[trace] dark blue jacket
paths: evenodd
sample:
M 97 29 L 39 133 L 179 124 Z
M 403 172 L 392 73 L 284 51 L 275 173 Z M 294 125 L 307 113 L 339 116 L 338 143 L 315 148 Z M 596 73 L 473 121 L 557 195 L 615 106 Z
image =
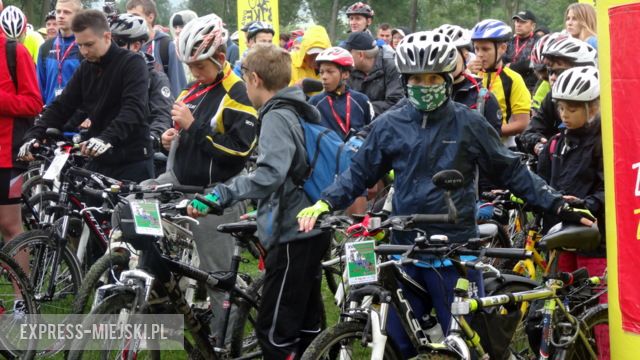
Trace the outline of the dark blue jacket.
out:
M 494 181 L 513 191 L 516 195 L 525 199 L 532 205 L 545 209 L 554 209 L 562 203 L 561 195 L 552 189 L 540 178 L 526 169 L 517 156 L 503 146 L 496 132 L 483 117 L 464 105 L 449 101 L 431 113 L 420 112 L 410 103 L 382 115 L 375 121 L 371 132 L 354 158 L 351 165 L 323 194 L 322 198 L 335 209 L 345 208 L 366 189 L 372 186 L 385 174 L 391 170 L 395 171 L 393 206 L 393 215 L 428 214 L 447 213 L 443 191 L 434 186 L 430 178 L 440 170 L 456 169 L 464 175 L 464 188 L 451 193 L 458 212 L 458 223 L 454 225 L 433 225 L 423 228 L 430 234 L 446 234 L 452 242 L 463 242 L 477 235 L 475 217 L 476 205 L 476 175 L 479 168 L 492 176 Z M 415 236 L 412 232 L 394 235 L 394 243 L 411 244 Z
M 41 45 L 37 65 L 38 81 L 44 104 L 49 105 L 55 97 L 55 90 L 58 86 L 58 65 L 56 45 L 59 41 L 60 55 L 60 59 L 75 40 L 75 36 L 72 35 L 64 38 L 58 35 L 57 37 L 46 41 Z M 78 49 L 77 45 L 74 44 L 68 55 L 62 63 L 62 88 L 64 88 L 82 61 L 82 57 Z
M 335 112 L 341 117 L 342 121 L 346 121 L 346 94 L 350 92 L 351 102 L 351 106 L 350 129 L 354 130 L 352 134 L 361 130 L 364 126 L 369 124 L 374 115 L 372 106 L 367 96 L 361 93 L 347 87 L 344 93 L 338 96 L 334 93 L 330 94 L 326 92 L 323 92 L 314 96 L 309 99 L 309 103 L 317 108 L 321 115 L 321 124 L 324 126 L 333 130 L 344 137 L 348 135 L 344 133 L 337 121 L 334 117 L 327 97 L 331 96 Z

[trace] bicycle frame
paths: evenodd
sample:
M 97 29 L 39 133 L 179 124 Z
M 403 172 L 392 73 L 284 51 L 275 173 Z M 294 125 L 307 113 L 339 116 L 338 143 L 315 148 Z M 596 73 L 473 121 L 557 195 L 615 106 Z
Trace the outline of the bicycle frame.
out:
M 589 351 L 592 359 L 597 360 L 597 356 L 579 325 L 578 320 L 572 315 L 561 299 L 556 296 L 556 292 L 564 286 L 563 281 L 552 279 L 548 280 L 542 289 L 471 299 L 466 296 L 469 284 L 468 279 L 460 278 L 457 283 L 455 289 L 456 295 L 451 308 L 452 318 L 448 335 L 444 342 L 466 360 L 471 358 L 468 346 L 472 347 L 477 353 L 480 358 L 486 355 L 486 350 L 481 346 L 479 334 L 473 330 L 464 317 L 483 308 L 494 307 L 511 304 L 517 304 L 539 300 L 545 300 L 543 326 L 543 334 L 539 354 L 541 359 L 548 359 L 550 346 L 554 345 L 552 336 L 555 325 L 553 320 L 555 312 L 559 309 L 563 316 L 569 320 L 572 329 L 578 328 L 575 336 L 569 344 L 579 337 Z M 464 344 L 461 349 L 459 344 Z M 467 339 L 461 342 L 460 339 Z

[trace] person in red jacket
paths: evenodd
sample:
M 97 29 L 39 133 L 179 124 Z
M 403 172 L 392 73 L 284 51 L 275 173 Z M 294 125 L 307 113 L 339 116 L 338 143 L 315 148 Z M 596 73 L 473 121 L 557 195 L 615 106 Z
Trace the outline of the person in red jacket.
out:
M 5 243 L 22 232 L 22 224 L 20 207 L 21 195 L 21 173 L 25 165 L 16 161 L 18 149 L 22 143 L 23 136 L 32 123 L 26 118 L 32 118 L 41 112 L 43 106 L 33 61 L 26 48 L 21 44 L 15 42 L 10 46 L 15 47 L 15 51 L 8 47 L 8 41 L 4 36 L 0 36 L 0 233 Z M 9 69 L 9 56 L 15 55 L 15 80 Z

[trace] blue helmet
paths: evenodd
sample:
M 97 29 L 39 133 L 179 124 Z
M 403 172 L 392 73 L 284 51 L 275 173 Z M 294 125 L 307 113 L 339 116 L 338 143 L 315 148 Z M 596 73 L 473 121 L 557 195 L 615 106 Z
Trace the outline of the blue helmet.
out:
M 270 23 L 261 21 L 255 21 L 246 25 L 242 30 L 246 32 L 247 39 L 251 39 L 257 35 L 260 32 L 271 33 L 269 34 L 276 35 L 273 27 Z
M 491 19 L 487 19 L 482 21 L 475 25 L 471 31 L 471 41 L 480 40 L 487 40 L 499 42 L 505 42 L 510 40 L 512 36 L 512 30 L 510 26 L 503 22 L 498 20 Z

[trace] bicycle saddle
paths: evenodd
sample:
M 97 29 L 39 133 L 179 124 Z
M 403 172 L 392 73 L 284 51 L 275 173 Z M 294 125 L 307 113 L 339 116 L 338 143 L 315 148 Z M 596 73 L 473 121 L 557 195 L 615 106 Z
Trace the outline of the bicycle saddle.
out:
M 578 225 L 559 223 L 550 229 L 548 233 L 543 237 L 539 243 L 539 246 L 548 250 L 560 249 L 565 250 L 570 250 L 591 251 L 596 249 L 600 242 L 600 234 L 598 228 L 595 224 L 590 227 Z
M 485 224 L 480 224 L 478 225 L 478 229 L 479 237 L 482 238 L 486 238 L 493 237 L 497 235 L 499 230 L 497 225 L 494 223 L 483 223 Z
M 217 227 L 217 230 L 222 233 L 232 234 L 233 233 L 253 233 L 257 231 L 257 223 L 254 221 L 241 221 L 239 222 L 222 224 Z

